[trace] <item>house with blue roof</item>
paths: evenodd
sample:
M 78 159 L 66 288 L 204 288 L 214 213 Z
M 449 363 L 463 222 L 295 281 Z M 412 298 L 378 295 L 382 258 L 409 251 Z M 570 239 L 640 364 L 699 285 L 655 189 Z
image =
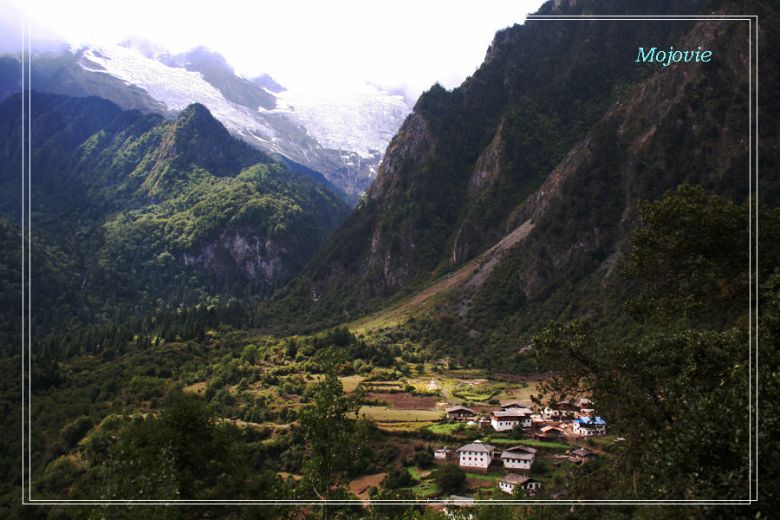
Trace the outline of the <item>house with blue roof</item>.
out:
M 587 436 L 600 435 L 606 434 L 606 421 L 602 418 L 598 416 L 595 417 L 583 416 L 572 421 L 573 433 L 577 435 Z

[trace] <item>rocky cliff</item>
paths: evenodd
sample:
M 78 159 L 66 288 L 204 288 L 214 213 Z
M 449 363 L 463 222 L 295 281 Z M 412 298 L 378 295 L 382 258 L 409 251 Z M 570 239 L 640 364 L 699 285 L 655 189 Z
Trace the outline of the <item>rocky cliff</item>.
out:
M 307 295 L 312 306 L 306 310 L 314 321 L 356 316 L 418 291 L 439 286 L 449 294 L 441 309 L 446 316 L 458 315 L 473 338 L 507 318 L 529 325 L 521 315 L 555 317 L 567 310 L 559 291 L 583 290 L 592 296 L 616 271 L 626 247 L 626 236 L 636 223 L 638 203 L 656 198 L 682 182 L 697 183 L 739 201 L 748 195 L 748 24 L 723 21 L 634 22 L 626 21 L 582 22 L 530 20 L 496 34 L 482 66 L 461 86 L 449 92 L 436 85 L 423 95 L 389 147 L 380 172 L 366 199 L 280 300 L 292 301 Z M 621 5 L 599 1 L 547 3 L 539 13 L 571 14 L 640 12 L 693 13 L 709 10 L 708 2 Z M 718 59 L 708 63 L 656 66 L 635 62 L 636 47 L 649 44 L 679 48 L 712 48 Z M 777 199 L 776 180 L 769 180 L 766 200 Z

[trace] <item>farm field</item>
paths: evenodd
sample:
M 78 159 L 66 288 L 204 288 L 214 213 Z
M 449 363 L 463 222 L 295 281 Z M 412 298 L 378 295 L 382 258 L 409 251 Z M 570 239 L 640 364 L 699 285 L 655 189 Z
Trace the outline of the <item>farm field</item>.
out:
M 425 421 L 429 422 L 443 419 L 445 415 L 443 411 L 431 410 L 421 410 L 395 409 L 384 406 L 360 406 L 359 415 L 367 417 L 378 422 L 412 422 Z
M 476 431 L 476 426 L 469 426 L 465 424 L 457 422 L 451 422 L 449 423 L 439 423 L 433 424 L 427 428 L 427 429 L 433 433 L 440 434 L 453 434 L 462 429 L 466 429 Z
M 479 438 L 501 450 L 521 443 L 538 449 L 537 463 L 559 468 L 559 457 L 575 447 L 565 442 L 540 441 L 535 439 L 514 439 L 509 435 L 481 429 L 465 422 L 448 422 L 444 410 L 448 405 L 462 404 L 485 416 L 504 402 L 514 400 L 531 403 L 531 396 L 537 391 L 541 378 L 493 376 L 479 369 L 444 369 L 435 363 L 428 362 L 424 364 L 409 365 L 405 371 L 377 368 L 369 372 L 340 376 L 339 380 L 345 393 L 361 392 L 362 403 L 358 413 L 374 422 L 379 432 L 395 446 L 394 462 L 409 471 L 413 484 L 406 487 L 416 498 L 426 499 L 442 496 L 434 477 L 441 464 L 433 462 L 433 450 L 446 445 L 453 449 Z M 288 392 L 271 392 L 259 381 L 241 389 L 235 384 L 225 386 L 231 395 L 238 396 L 242 393 L 262 399 L 274 410 L 300 407 L 297 391 L 292 386 Z M 492 465 L 488 473 L 467 472 L 462 492 L 468 494 L 478 492 L 482 496 L 504 497 L 496 487 L 505 472 L 500 463 Z M 379 488 L 389 472 L 375 470 L 352 479 L 348 485 L 350 493 L 367 503 L 372 488 Z M 261 442 L 269 447 L 280 440 L 289 426 L 278 420 L 266 420 L 255 423 L 238 420 L 233 423 L 244 428 L 254 427 L 260 433 L 269 432 L 270 436 Z M 292 369 L 294 365 L 280 365 L 266 363 L 266 370 L 279 374 L 280 385 L 320 380 L 321 375 Z M 186 392 L 203 395 L 208 389 L 206 380 L 184 386 Z
M 425 421 L 414 421 L 410 422 L 377 422 L 377 427 L 382 430 L 389 432 L 410 432 L 424 430 L 438 424 L 437 422 Z
M 405 410 L 436 410 L 438 398 L 431 396 L 422 396 L 406 393 L 376 393 L 372 392 L 367 394 L 365 398 L 386 401 L 391 408 Z

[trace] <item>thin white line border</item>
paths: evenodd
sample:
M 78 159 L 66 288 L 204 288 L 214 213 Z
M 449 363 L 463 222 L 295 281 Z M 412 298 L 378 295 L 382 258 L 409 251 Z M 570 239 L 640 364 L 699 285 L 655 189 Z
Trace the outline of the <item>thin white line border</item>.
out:
M 31 282 L 29 269 L 25 270 L 26 265 L 31 268 L 31 119 L 31 21 L 24 18 L 22 26 L 22 48 L 21 57 L 22 79 L 21 91 L 22 101 L 22 349 L 21 363 L 22 373 L 22 504 L 45 506 L 123 506 L 222 505 L 226 506 L 243 505 L 321 506 L 366 505 L 362 500 L 140 500 L 125 499 L 109 500 L 49 500 L 32 498 L 32 475 L 28 473 L 32 467 L 31 442 L 31 384 L 32 378 L 31 357 L 32 351 L 30 290 Z M 438 500 L 370 500 L 371 505 L 448 505 L 453 506 L 490 505 L 560 505 L 564 506 L 633 505 L 703 506 L 752 505 L 758 501 L 758 437 L 753 428 L 753 421 L 758 428 L 758 370 L 753 365 L 753 358 L 758 356 L 758 280 L 753 268 L 757 266 L 758 243 L 753 244 L 752 218 L 758 216 L 758 200 L 750 215 L 750 299 L 749 376 L 753 378 L 749 387 L 750 418 L 749 423 L 749 499 L 728 500 L 648 500 L 636 499 L 590 500 L 476 499 L 464 501 L 442 499 Z M 749 178 L 750 194 L 748 203 L 752 205 L 753 183 L 758 194 L 758 15 L 540 15 L 528 14 L 523 23 L 534 21 L 749 21 L 749 151 Z M 27 161 L 25 161 L 25 146 L 27 146 Z M 25 205 L 25 187 L 28 201 Z M 755 21 L 755 40 L 753 22 Z

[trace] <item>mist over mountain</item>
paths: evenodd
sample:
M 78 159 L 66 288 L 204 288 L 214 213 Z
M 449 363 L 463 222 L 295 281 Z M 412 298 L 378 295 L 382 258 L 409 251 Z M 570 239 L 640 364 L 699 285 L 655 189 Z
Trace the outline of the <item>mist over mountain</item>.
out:
M 191 103 L 202 103 L 234 135 L 260 149 L 321 173 L 353 200 L 365 191 L 373 178 L 388 142 L 408 113 L 409 108 L 404 98 L 371 84 L 358 85 L 349 89 L 313 84 L 304 91 L 287 89 L 266 74 L 253 78 L 240 77 L 222 56 L 203 47 L 179 54 L 172 54 L 144 41 L 129 40 L 120 45 L 84 47 L 71 51 L 36 53 L 32 61 L 33 90 L 76 96 L 94 95 L 108 99 L 125 109 L 136 109 L 172 117 Z M 6 55 L 0 59 L 0 99 L 17 90 L 20 83 L 18 59 Z

